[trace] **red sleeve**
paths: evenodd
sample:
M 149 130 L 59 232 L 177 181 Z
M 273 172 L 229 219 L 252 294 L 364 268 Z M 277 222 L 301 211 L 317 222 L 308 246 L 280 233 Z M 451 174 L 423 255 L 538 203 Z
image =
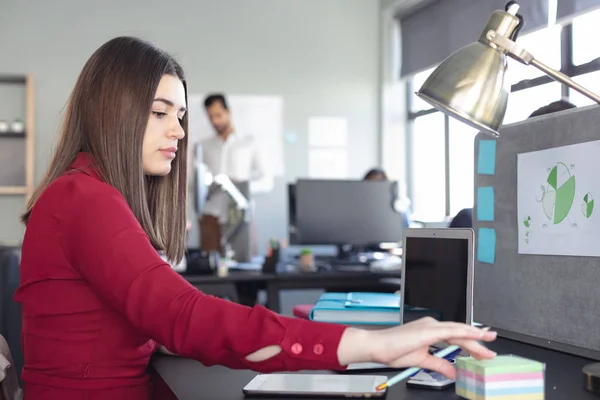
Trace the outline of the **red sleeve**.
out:
M 207 365 L 220 364 L 233 368 L 244 368 L 264 372 L 309 369 L 342 369 L 337 357 L 337 350 L 344 326 L 314 322 L 281 316 L 260 306 L 251 308 L 204 294 L 192 286 L 161 259 L 122 196 L 112 187 L 103 184 L 101 192 L 76 189 L 66 195 L 69 200 L 60 219 L 59 230 L 64 251 L 76 269 L 108 306 L 121 313 L 135 327 L 180 356 L 196 359 Z M 244 358 L 249 354 L 268 345 L 281 345 L 282 353 L 262 362 L 250 362 Z

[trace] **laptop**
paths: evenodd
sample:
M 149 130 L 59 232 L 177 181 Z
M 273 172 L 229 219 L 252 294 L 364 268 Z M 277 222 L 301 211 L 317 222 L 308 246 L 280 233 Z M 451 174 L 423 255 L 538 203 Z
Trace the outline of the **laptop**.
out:
M 474 266 L 474 231 L 469 228 L 406 228 L 403 233 L 403 246 L 401 284 L 400 290 L 401 300 L 400 322 L 403 324 L 429 315 L 437 320 L 466 323 L 472 325 Z M 358 363 L 349 365 L 347 370 L 381 369 L 387 366 L 374 363 Z M 432 346 L 431 353 L 447 346 L 447 343 L 437 343 Z M 459 355 L 464 356 L 468 355 L 464 351 Z

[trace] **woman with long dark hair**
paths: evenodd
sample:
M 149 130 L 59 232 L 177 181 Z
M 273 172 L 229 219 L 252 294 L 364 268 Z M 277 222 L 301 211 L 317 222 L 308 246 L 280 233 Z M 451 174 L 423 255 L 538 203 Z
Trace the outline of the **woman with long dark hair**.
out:
M 453 376 L 452 365 L 428 354 L 428 345 L 443 340 L 461 345 L 477 357 L 494 357 L 477 340 L 493 340 L 496 335 L 465 325 L 439 322 L 428 319 L 382 331 L 367 331 L 285 317 L 258 306 L 251 308 L 203 294 L 183 279 L 158 254 L 162 250 L 171 262 L 180 261 L 184 255 L 186 218 L 187 86 L 182 69 L 171 56 L 143 40 L 122 36 L 103 44 L 89 59 L 78 78 L 68 104 L 59 142 L 48 170 L 31 199 L 22 220 L 27 226 L 22 248 L 21 285 L 15 297 L 22 305 L 23 319 L 22 341 L 25 360 L 23 375 L 25 400 L 58 399 L 150 400 L 151 386 L 146 371 L 151 355 L 160 349 L 198 360 L 207 365 L 217 364 L 260 371 L 289 371 L 305 369 L 343 369 L 348 363 L 373 361 L 398 366 L 418 365 Z

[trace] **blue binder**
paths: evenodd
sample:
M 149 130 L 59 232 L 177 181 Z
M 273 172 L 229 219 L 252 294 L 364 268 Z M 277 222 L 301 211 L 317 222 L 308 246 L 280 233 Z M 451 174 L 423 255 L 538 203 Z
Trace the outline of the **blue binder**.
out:
M 316 303 L 309 316 L 311 320 L 323 322 L 358 325 L 396 325 L 400 324 L 400 295 L 389 293 L 357 292 L 344 293 L 332 292 L 323 294 Z

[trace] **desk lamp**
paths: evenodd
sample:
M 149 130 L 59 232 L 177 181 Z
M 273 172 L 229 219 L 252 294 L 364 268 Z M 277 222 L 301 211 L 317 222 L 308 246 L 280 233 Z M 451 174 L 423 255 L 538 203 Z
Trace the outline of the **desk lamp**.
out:
M 223 233 L 221 239 L 221 247 L 227 249 L 231 242 L 242 228 L 244 226 L 249 222 L 249 211 L 250 207 L 249 202 L 239 189 L 232 182 L 226 174 L 218 174 L 213 177 L 213 181 L 216 183 L 218 188 L 226 193 L 233 202 L 236 208 L 241 214 L 241 215 L 237 222 L 231 225 L 228 230 Z
M 575 82 L 566 75 L 545 65 L 520 46 L 515 41 L 524 22 L 522 16 L 518 14 L 519 6 L 516 1 L 509 1 L 505 6 L 505 10 L 495 10 L 477 41 L 460 49 L 445 59 L 429 76 L 416 95 L 445 114 L 483 132 L 499 137 L 498 128 L 502 123 L 506 111 L 509 89 L 505 79 L 507 68 L 507 56 L 527 65 L 532 65 L 557 81 L 566 85 L 600 104 L 600 97 Z M 585 386 L 588 391 L 600 394 L 600 363 L 594 363 L 584 367 L 582 371 L 585 378 Z
M 207 199 L 219 192 L 224 192 L 233 202 L 238 218 L 232 218 L 230 213 L 230 220 L 237 219 L 234 223 L 230 224 L 229 229 L 221 235 L 220 245 L 222 249 L 227 249 L 232 241 L 238 234 L 242 227 L 248 223 L 250 218 L 249 212 L 250 208 L 248 200 L 229 178 L 226 174 L 213 174 L 203 160 L 203 150 L 202 146 L 199 142 L 195 147 L 192 164 L 195 178 L 194 186 L 195 198 L 195 208 L 198 216 L 202 215 L 203 210 Z
M 566 75 L 545 65 L 515 42 L 524 22 L 522 16 L 517 13 L 520 7 L 515 0 L 506 3 L 505 10 L 497 10 L 493 12 L 478 40 L 458 50 L 445 59 L 429 76 L 416 95 L 442 112 L 472 127 L 496 137 L 499 137 L 498 129 L 504 118 L 510 89 L 505 78 L 507 67 L 507 56 L 527 65 L 532 65 L 557 81 L 566 85 L 600 104 L 600 97 L 575 82 Z

